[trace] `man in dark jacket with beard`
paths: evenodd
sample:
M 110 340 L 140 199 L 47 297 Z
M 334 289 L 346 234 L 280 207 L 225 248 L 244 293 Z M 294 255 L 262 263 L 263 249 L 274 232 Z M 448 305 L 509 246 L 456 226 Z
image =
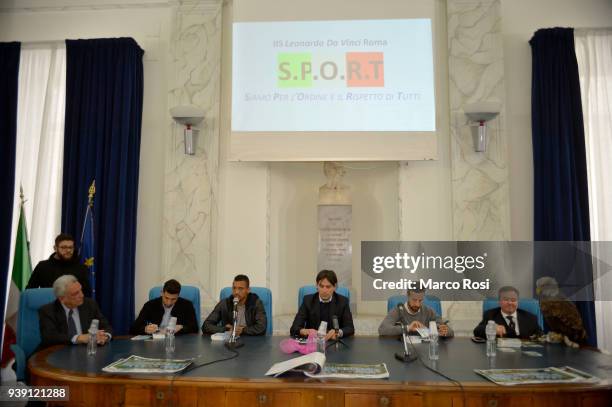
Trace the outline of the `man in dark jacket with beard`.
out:
M 234 279 L 232 286 L 232 296 L 221 300 L 206 319 L 202 326 L 202 332 L 205 334 L 212 334 L 231 330 L 233 321 L 232 315 L 234 298 L 238 298 L 237 311 L 237 324 L 236 333 L 238 336 L 243 335 L 264 335 L 266 332 L 267 318 L 263 303 L 256 294 L 250 293 L 249 288 L 250 284 L 247 275 L 237 275 Z
M 66 234 L 60 234 L 56 237 L 54 248 L 55 252 L 46 260 L 39 262 L 29 280 L 26 289 L 52 287 L 54 282 L 61 276 L 66 275 L 71 275 L 75 276 L 82 287 L 82 291 L 85 297 L 91 297 L 91 289 L 88 274 L 88 270 L 86 266 L 80 263 L 78 256 L 75 256 L 75 242 L 73 236 Z
M 132 325 L 130 329 L 130 334 L 135 335 L 148 334 L 152 334 L 159 331 L 164 333 L 171 317 L 177 317 L 175 332 L 177 334 L 197 333 L 199 328 L 193 303 L 186 299 L 179 297 L 181 289 L 181 284 L 175 279 L 167 280 L 162 289 L 161 296 L 145 303 L 137 318 Z

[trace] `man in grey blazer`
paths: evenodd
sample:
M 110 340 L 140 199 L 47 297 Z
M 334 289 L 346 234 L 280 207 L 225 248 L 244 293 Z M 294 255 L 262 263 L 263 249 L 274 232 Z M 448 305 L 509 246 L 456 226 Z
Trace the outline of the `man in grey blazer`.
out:
M 81 285 L 74 275 L 65 275 L 56 279 L 53 285 L 53 290 L 56 297 L 56 301 L 39 308 L 39 319 L 41 338 L 40 348 L 58 344 L 87 344 L 90 336 L 88 330 L 93 319 L 99 319 L 99 329 L 96 336 L 98 345 L 105 345 L 112 338 L 112 329 L 108 321 L 101 312 L 97 304 L 93 299 L 84 297 Z

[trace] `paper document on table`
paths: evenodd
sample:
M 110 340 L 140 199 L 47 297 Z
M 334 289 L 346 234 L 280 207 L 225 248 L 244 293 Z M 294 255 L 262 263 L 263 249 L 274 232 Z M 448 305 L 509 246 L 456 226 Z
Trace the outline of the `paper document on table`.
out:
M 299 371 L 313 373 L 320 371 L 325 363 L 325 355 L 320 352 L 314 352 L 309 354 L 298 357 L 274 364 L 265 374 L 267 376 L 277 376 L 289 371 Z
M 132 336 L 131 340 L 136 341 L 149 340 L 151 339 L 151 335 L 138 335 L 133 337 Z
M 102 369 L 104 372 L 115 373 L 152 373 L 169 374 L 178 372 L 184 369 L 192 363 L 192 360 L 188 359 L 160 359 L 146 358 L 134 355 L 132 355 L 126 358 L 120 359 L 108 365 Z
M 429 328 L 425 327 L 419 327 L 421 328 L 416 328 L 416 329 L 419 334 L 421 338 L 425 339 L 429 339 L 430 333 L 430 332 Z
M 210 337 L 211 341 L 224 341 L 228 340 L 230 336 L 230 332 L 229 331 L 225 331 L 225 332 L 216 333 L 211 335 Z
M 484 370 L 474 369 L 476 373 L 497 384 L 507 386 L 525 384 L 539 384 L 562 383 L 591 383 L 599 381 L 598 378 L 587 373 L 567 366 L 559 368 L 554 367 L 523 369 L 494 369 Z
M 521 348 L 522 344 L 521 340 L 517 338 L 498 338 L 497 341 L 497 346 L 501 348 Z
M 327 378 L 366 379 L 380 379 L 389 377 L 389 373 L 385 363 L 375 364 L 350 364 L 326 363 L 321 371 L 318 373 L 313 374 L 308 372 L 304 372 L 304 375 L 315 378 Z

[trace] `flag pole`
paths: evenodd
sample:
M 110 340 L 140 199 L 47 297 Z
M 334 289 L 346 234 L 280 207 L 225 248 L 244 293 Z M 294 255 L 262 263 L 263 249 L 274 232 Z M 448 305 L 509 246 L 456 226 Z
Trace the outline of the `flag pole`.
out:
M 90 279 L 92 295 L 92 298 L 95 298 L 96 290 L 95 276 L 94 233 L 94 221 L 93 216 L 95 192 L 96 192 L 95 185 L 95 178 L 88 189 L 88 202 L 84 219 L 80 241 L 81 245 L 79 250 L 79 254 L 82 258 L 83 254 L 86 258 L 82 259 L 87 267 L 90 275 Z M 84 247 L 86 245 L 88 253 L 83 253 Z M 87 236 L 85 236 L 87 230 Z
M 25 197 L 23 190 L 23 186 L 20 182 L 20 204 L 21 208 L 19 208 L 23 211 L 24 209 L 25 211 L 24 204 L 28 201 L 24 199 Z M 28 254 L 29 252 L 29 240 L 27 224 L 27 219 L 24 215 L 23 223 L 24 221 L 24 231 L 26 239 L 26 243 L 28 247 Z
M 86 211 L 85 218 L 86 219 L 89 212 L 93 209 L 95 193 L 96 192 L 95 185 L 95 179 L 94 179 L 91 184 L 88 191 L 88 203 Z M 82 242 L 84 238 L 85 228 L 86 222 L 84 222 L 83 225 L 80 240 Z
M 88 195 L 88 205 L 89 207 L 93 207 L 93 202 L 96 190 L 95 187 L 95 178 L 92 182 L 92 183 L 89 188 Z

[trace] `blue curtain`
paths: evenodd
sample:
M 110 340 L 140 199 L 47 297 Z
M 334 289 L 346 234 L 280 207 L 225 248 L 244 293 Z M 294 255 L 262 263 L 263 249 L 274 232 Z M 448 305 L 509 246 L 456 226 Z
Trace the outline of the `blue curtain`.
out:
M 10 249 L 14 197 L 17 113 L 18 81 L 20 50 L 20 43 L 16 42 L 0 43 L 0 184 L 0 208 L 0 292 L 3 299 L 0 308 L 0 339 L 4 334 L 4 322 L 5 316 L 4 299 L 8 289 Z
M 532 52 L 532 126 L 534 177 L 534 241 L 590 241 L 590 233 L 586 155 L 578 69 L 574 45 L 574 33 L 572 28 L 539 29 L 530 41 Z M 596 346 L 596 339 L 594 305 L 592 301 L 577 301 L 589 338 L 589 345 Z M 571 280 L 592 281 L 593 275 L 589 259 L 585 256 L 572 260 L 582 264 L 581 270 L 582 276 L 572 276 Z M 555 277 L 562 287 L 574 284 L 564 280 L 569 277 L 558 272 Z M 546 272 L 536 266 L 536 279 Z
M 94 229 L 96 233 L 94 245 L 94 261 L 96 265 L 96 298 L 104 314 L 110 321 L 116 333 L 127 333 L 133 319 L 134 301 L 134 280 L 139 161 L 143 97 L 143 51 L 133 39 L 129 38 L 111 39 L 67 40 L 67 72 L 62 211 L 62 230 L 75 236 L 79 239 L 88 203 L 88 189 L 94 179 L 96 184 Z

